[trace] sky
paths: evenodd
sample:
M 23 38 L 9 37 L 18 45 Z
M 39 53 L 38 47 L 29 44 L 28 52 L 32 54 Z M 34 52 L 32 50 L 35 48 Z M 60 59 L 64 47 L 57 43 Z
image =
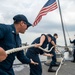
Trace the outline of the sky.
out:
M 43 6 L 48 0 L 0 0 L 0 23 L 2 23 L 9 24 L 9 25 L 13 23 L 13 19 L 12 19 L 15 15 L 20 14 L 21 14 L 25 15 L 30 23 L 33 23 L 36 17 Z M 36 25 L 38 26 L 28 28 L 28 29 L 24 34 L 20 34 L 21 40 L 22 38 L 22 43 L 26 43 L 27 42 L 28 44 L 32 44 L 31 43 L 34 39 L 38 37 L 42 34 L 45 33 L 45 34 L 49 34 L 49 33 L 53 35 L 55 33 L 59 34 L 58 35 L 57 44 L 60 45 L 65 45 L 64 38 L 63 34 L 61 21 L 60 19 L 59 8 L 58 8 L 55 10 L 50 12 L 46 15 L 42 17 L 41 21 Z M 70 37 L 73 40 L 75 37 L 74 38 L 75 32 L 75 0 L 59 0 L 62 14 L 63 22 L 66 36 L 67 44 L 70 45 L 69 40 Z

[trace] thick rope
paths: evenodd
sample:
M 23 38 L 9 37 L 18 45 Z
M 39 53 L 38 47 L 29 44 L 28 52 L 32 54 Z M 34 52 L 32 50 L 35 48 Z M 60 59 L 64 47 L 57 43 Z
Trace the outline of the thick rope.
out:
M 27 49 L 31 47 L 35 47 L 34 43 L 33 45 L 27 46 L 23 46 L 18 48 L 14 48 L 6 51 L 6 54 L 10 54 L 16 52 L 24 50 L 22 49 Z M 60 69 L 63 63 L 64 59 L 64 57 L 62 57 L 61 60 L 61 62 L 55 74 L 56 75 L 58 74 L 58 72 Z M 50 52 L 54 47 L 55 46 L 51 47 L 51 49 L 50 50 L 44 49 L 41 47 L 38 48 L 46 52 Z M 59 52 L 62 54 L 60 51 Z M 59 47 L 58 45 L 57 47 Z M 60 47 L 62 47 L 61 45 Z
M 6 51 L 6 54 L 14 53 L 15 52 L 20 51 L 24 49 L 30 48 L 31 47 L 35 47 L 34 43 L 33 45 L 27 46 L 23 46 L 18 48 L 14 48 Z M 50 52 L 54 47 L 54 46 L 49 50 L 44 49 L 41 47 L 39 47 L 40 49 L 46 52 Z M 58 47 L 65 48 L 64 46 L 56 46 Z M 73 46 L 72 48 L 74 48 Z M 69 45 L 69 47 L 70 47 L 70 46 Z
M 65 58 L 61 56 L 62 57 L 61 60 L 60 64 L 57 70 L 56 71 L 55 75 L 58 75 L 58 73 L 61 67 L 64 62 Z M 57 47 L 65 48 L 65 46 L 59 46 Z M 70 46 L 67 47 L 71 48 L 75 48 L 75 45 L 74 47 Z M 62 53 L 59 51 L 61 55 L 62 55 Z M 63 55 L 63 56 L 64 56 L 65 55 Z
M 64 59 L 65 58 L 61 58 L 61 61 L 59 66 L 57 70 L 56 71 L 55 75 L 58 75 L 58 73 L 63 63 Z
M 39 47 L 40 49 L 46 52 L 51 52 L 54 47 L 53 45 L 50 50 L 44 49 L 41 47 Z
M 34 43 L 33 45 L 20 47 L 18 48 L 14 48 L 6 51 L 6 54 L 10 54 L 16 52 L 24 50 L 22 49 L 27 49 L 31 47 L 35 47 Z M 61 66 L 63 62 L 64 58 L 63 59 L 62 57 L 61 62 L 57 70 L 55 75 L 57 75 L 59 70 L 60 70 Z M 41 47 L 38 48 L 46 52 L 50 52 L 54 47 L 55 46 L 51 47 L 51 49 L 50 50 L 44 49 Z
M 18 48 L 14 48 L 6 51 L 6 54 L 10 54 L 15 52 L 22 51 L 24 49 L 31 48 L 29 47 L 34 47 L 36 45 L 32 45 L 28 46 L 23 46 Z
M 6 51 L 6 54 L 10 54 L 16 52 L 24 50 L 22 49 L 27 49 L 31 47 L 35 47 L 34 43 L 33 45 L 27 46 L 23 46 L 18 48 L 14 48 Z M 54 46 L 49 50 L 44 49 L 41 47 L 39 47 L 40 49 L 46 52 L 50 52 L 54 47 Z
M 57 70 L 56 71 L 55 75 L 58 75 L 58 73 L 61 67 L 64 62 L 64 56 L 63 58 L 64 55 L 58 50 L 60 53 L 62 58 L 61 59 L 60 65 L 59 66 Z

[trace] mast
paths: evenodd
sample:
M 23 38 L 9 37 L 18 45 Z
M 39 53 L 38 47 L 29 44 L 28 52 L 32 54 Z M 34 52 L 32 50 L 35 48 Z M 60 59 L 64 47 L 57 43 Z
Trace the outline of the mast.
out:
M 65 33 L 63 20 L 62 17 L 61 9 L 60 5 L 59 0 L 58 0 L 58 4 L 60 16 L 62 27 L 64 38 L 65 44 L 65 48 L 67 51 L 67 44 L 66 37 Z

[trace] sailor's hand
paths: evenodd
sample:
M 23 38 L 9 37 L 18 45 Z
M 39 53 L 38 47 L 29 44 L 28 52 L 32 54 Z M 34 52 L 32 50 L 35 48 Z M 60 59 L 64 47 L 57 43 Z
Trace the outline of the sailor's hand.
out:
M 58 49 L 54 50 L 58 53 L 60 52 Z
M 54 50 L 58 53 L 60 51 L 56 50 Z
M 31 64 L 38 65 L 38 63 L 33 61 L 34 60 L 30 59 L 31 60 Z
M 53 54 L 50 54 L 50 57 L 53 57 Z
M 7 55 L 4 49 L 0 47 L 0 62 L 4 61 L 6 59 Z
M 41 45 L 40 44 L 36 44 L 35 42 L 35 47 L 40 47 Z

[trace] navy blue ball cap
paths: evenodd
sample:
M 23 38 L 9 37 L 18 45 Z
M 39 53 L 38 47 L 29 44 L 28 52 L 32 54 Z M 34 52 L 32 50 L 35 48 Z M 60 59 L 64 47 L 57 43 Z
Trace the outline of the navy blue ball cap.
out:
M 23 21 L 27 24 L 28 28 L 30 26 L 32 26 L 32 24 L 28 22 L 27 18 L 23 15 L 21 14 L 19 14 L 13 17 L 14 22 L 18 22 Z
M 51 34 L 47 34 L 47 36 L 51 37 L 52 40 L 52 35 Z

